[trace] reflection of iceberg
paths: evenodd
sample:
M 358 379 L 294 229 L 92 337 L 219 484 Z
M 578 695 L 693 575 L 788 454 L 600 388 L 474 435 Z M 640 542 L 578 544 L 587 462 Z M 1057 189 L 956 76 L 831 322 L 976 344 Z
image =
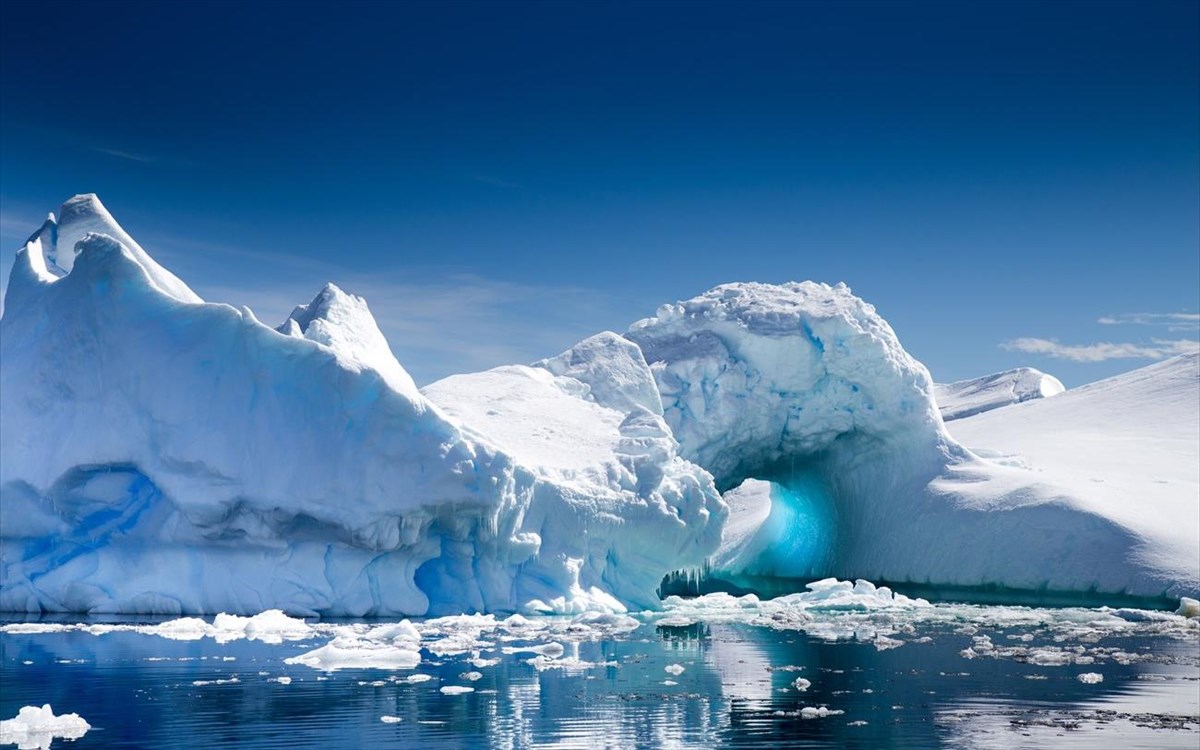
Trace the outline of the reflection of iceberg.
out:
M 524 617 L 457 616 L 406 622 L 309 621 L 310 637 L 300 640 L 174 640 L 162 636 L 179 628 L 125 624 L 47 623 L 36 633 L 25 623 L 2 630 L 4 683 L 39 685 L 47 701 L 115 734 L 136 719 L 140 733 L 162 747 L 187 747 L 201 731 L 217 737 L 232 724 L 243 737 L 286 730 L 298 745 L 336 744 L 506 748 L 594 746 L 598 737 L 612 746 L 705 748 L 733 744 L 784 744 L 809 739 L 840 745 L 886 746 L 904 738 L 911 746 L 934 747 L 955 729 L 936 720 L 952 713 L 966 727 L 982 684 L 1001 691 L 1024 713 L 1030 703 L 1051 700 L 1068 710 L 1110 708 L 1128 714 L 1186 712 L 1195 701 L 1196 622 L 1164 612 L 1039 609 L 922 604 L 880 595 L 878 588 L 829 582 L 799 597 L 769 602 L 718 595 L 667 605 L 686 608 L 698 623 L 691 627 L 657 627 L 658 613 L 638 620 L 627 616 Z M 419 669 L 394 672 L 391 664 L 325 671 L 291 661 L 333 640 L 350 637 L 423 650 Z M 537 669 L 527 658 L 552 642 L 558 659 L 602 665 L 586 669 Z M 154 696 L 181 690 L 187 700 L 146 700 L 131 717 L 128 695 L 141 689 Z M 826 717 L 821 726 L 799 726 L 804 706 L 846 712 Z M 1078 663 L 1039 664 L 1030 657 L 1051 648 L 1073 655 Z M 964 658 L 962 647 L 994 641 L 993 657 Z M 885 631 L 905 641 L 904 647 L 879 650 L 873 639 Z M 296 633 L 294 625 L 270 616 L 254 631 L 266 635 L 272 622 L 282 632 Z M 1183 704 L 1138 707 L 1128 702 L 1138 695 Z M 124 689 L 78 691 L 77 684 L 104 685 L 115 678 Z M 1095 671 L 1107 676 L 1099 685 L 1082 684 L 1075 675 Z M 470 685 L 475 692 L 444 698 L 441 687 Z M 1193 734 L 1178 732 L 1163 736 L 1160 747 Z M 793 688 L 799 675 L 812 683 L 802 694 Z M 403 717 L 395 726 L 382 727 L 383 715 Z M 678 676 L 664 670 L 674 663 L 686 667 Z M 1136 678 L 1161 675 L 1164 681 L 1142 682 Z M 1174 648 L 1183 664 L 1168 665 Z

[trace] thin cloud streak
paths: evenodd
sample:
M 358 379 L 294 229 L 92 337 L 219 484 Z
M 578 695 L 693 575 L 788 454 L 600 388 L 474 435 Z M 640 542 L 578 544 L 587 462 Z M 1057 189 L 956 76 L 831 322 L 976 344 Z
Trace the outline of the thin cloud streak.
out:
M 110 156 L 130 161 L 142 163 L 153 163 L 159 160 L 157 158 L 141 154 L 118 149 L 103 147 L 94 147 L 94 151 Z
M 1161 360 L 1172 356 L 1200 351 L 1200 341 L 1189 339 L 1168 340 L 1154 339 L 1149 343 L 1117 343 L 1105 342 L 1081 345 L 1066 345 L 1054 340 L 1031 337 L 1023 337 L 1000 343 L 1002 349 L 1041 355 L 1078 362 L 1101 362 L 1118 359 L 1142 359 Z
M 1183 312 L 1167 313 L 1143 313 L 1128 313 L 1103 316 L 1096 321 L 1101 325 L 1149 325 L 1166 326 L 1168 330 L 1177 331 L 1200 329 L 1200 314 Z

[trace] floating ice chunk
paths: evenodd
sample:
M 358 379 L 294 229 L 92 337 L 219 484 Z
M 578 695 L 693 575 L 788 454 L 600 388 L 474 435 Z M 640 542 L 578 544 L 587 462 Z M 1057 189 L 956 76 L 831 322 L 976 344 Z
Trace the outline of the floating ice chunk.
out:
M 405 619 L 397 623 L 377 626 L 372 628 L 362 635 L 365 639 L 378 641 L 399 640 L 417 643 L 421 641 L 421 634 L 409 620 Z
M 300 655 L 286 659 L 284 664 L 298 664 L 324 671 L 352 668 L 372 668 L 393 670 L 413 668 L 420 664 L 421 658 L 419 652 L 413 648 L 344 636 L 339 636 L 325 645 Z
M 559 669 L 570 672 L 584 671 L 590 669 L 600 667 L 615 667 L 620 666 L 615 662 L 610 661 L 604 662 L 590 662 L 576 657 L 550 658 L 540 655 L 526 660 L 527 663 L 534 667 L 540 672 L 553 669 Z
M 83 737 L 92 726 L 76 713 L 55 715 L 50 704 L 45 704 L 41 707 L 31 706 L 22 707 L 15 718 L 0 721 L 0 745 L 16 744 L 20 750 L 49 748 L 54 739 L 76 740 Z
M 212 625 L 212 636 L 220 642 L 243 638 L 275 644 L 281 643 L 285 640 L 296 640 L 312 637 L 314 630 L 301 619 L 290 617 L 280 610 L 271 609 L 250 617 L 246 617 L 224 613 L 217 614 Z M 185 618 L 188 627 L 195 627 L 196 618 Z
M 469 681 L 473 682 L 482 679 L 483 674 L 477 671 L 471 671 L 460 674 L 460 678 Z
M 270 678 L 269 681 L 278 683 L 282 685 L 288 685 L 292 683 L 292 678 L 288 676 L 278 676 L 280 677 Z
M 1200 600 L 1195 599 L 1188 597 L 1181 597 L 1179 606 L 1175 614 L 1188 618 L 1200 618 Z
M 236 676 L 229 678 L 224 678 L 209 680 L 194 680 L 191 684 L 195 686 L 223 685 L 240 683 L 240 679 Z
M 843 710 L 830 709 L 824 706 L 819 707 L 804 707 L 800 709 L 799 716 L 804 719 L 813 719 L 844 714 Z
M 685 667 L 677 663 L 671 664 L 664 667 L 664 671 L 670 674 L 677 676 L 681 674 L 685 671 Z
M 1104 678 L 1102 674 L 1093 672 L 1089 672 L 1085 673 L 1082 673 L 1077 676 L 1077 679 L 1084 684 L 1096 684 L 1103 682 Z
M 380 721 L 386 724 L 396 724 L 402 722 L 403 720 L 401 717 L 392 715 L 380 715 Z
M 440 692 L 447 695 L 458 695 L 475 692 L 475 688 L 467 686 L 462 686 L 449 685 L 440 687 Z
M 418 673 L 409 676 L 404 680 L 410 684 L 417 684 L 429 681 L 433 679 L 432 675 Z
M 811 687 L 812 682 L 802 677 L 796 679 L 793 683 L 794 688 L 798 691 L 807 691 L 809 687 Z

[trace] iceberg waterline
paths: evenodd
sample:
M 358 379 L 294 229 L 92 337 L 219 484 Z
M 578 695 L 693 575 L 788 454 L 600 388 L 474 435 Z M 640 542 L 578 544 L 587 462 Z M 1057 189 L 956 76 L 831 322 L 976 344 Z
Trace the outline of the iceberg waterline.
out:
M 604 332 L 549 360 L 448 378 L 419 391 L 387 346 L 364 301 L 329 285 L 275 330 L 246 310 L 204 302 L 142 250 L 91 195 L 73 198 L 17 253 L 0 332 L 0 609 L 25 612 L 248 613 L 275 608 L 297 615 L 436 615 L 470 611 L 572 613 L 658 607 L 656 588 L 666 573 L 716 562 L 727 572 L 785 574 L 1079 588 L 1179 596 L 1200 588 L 1185 556 L 1156 554 L 1159 539 L 1079 504 L 1070 492 L 998 491 L 995 497 L 968 495 L 963 486 L 996 469 L 951 439 L 938 412 L 928 371 L 906 353 L 885 321 L 841 284 L 728 284 L 686 302 L 665 306 L 622 336 Z M 830 511 L 822 525 L 777 522 L 785 514 L 737 503 L 733 517 L 718 492 L 756 480 L 823 489 Z M 816 533 L 824 540 L 815 551 L 796 536 Z M 1041 486 L 1032 474 L 1016 482 L 1026 490 Z

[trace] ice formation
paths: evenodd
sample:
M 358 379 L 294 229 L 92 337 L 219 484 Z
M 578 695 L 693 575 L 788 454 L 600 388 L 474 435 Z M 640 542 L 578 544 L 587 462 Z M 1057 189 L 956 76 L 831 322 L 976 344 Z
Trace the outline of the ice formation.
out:
M 659 386 L 666 421 L 680 445 L 680 454 L 712 472 L 733 510 L 721 546 L 711 560 L 715 576 L 743 584 L 762 576 L 810 579 L 828 575 L 978 588 L 989 585 L 1028 590 L 1176 597 L 1200 591 L 1200 434 L 1200 379 L 1194 354 L 1124 376 L 1119 388 L 1097 385 L 951 422 L 954 435 L 971 433 L 968 452 L 948 433 L 936 405 L 928 372 L 904 351 L 887 323 L 845 287 L 806 283 L 785 285 L 739 284 L 720 286 L 694 299 L 660 308 L 655 317 L 634 324 L 627 336 L 641 348 Z M 1033 445 L 1057 445 L 1035 472 L 997 453 L 1008 436 Z M 1120 465 L 1122 481 L 1105 490 L 1103 479 Z M 1051 414 L 1061 421 L 1023 422 L 1026 415 Z
M 50 704 L 41 707 L 27 706 L 20 709 L 16 717 L 0 721 L 0 745 L 14 744 L 21 750 L 51 747 L 54 739 L 76 740 L 82 737 L 91 729 L 91 725 L 76 713 L 55 715 Z
M 1056 378 L 1033 368 L 1023 367 L 977 378 L 935 385 L 935 397 L 944 421 L 956 420 L 1012 404 L 1055 396 L 1064 392 L 1066 387 Z
M 275 330 L 245 310 L 204 302 L 136 245 L 93 196 L 78 196 L 42 227 L 17 254 L 0 331 L 0 606 L 4 610 L 194 614 L 280 610 L 274 623 L 226 621 L 222 633 L 274 633 L 284 640 L 287 615 L 437 615 L 462 612 L 615 613 L 659 606 L 656 588 L 666 572 L 706 567 L 727 579 L 861 577 L 884 581 L 1176 597 L 1200 593 L 1199 377 L 1196 356 L 1179 358 L 1108 382 L 955 420 L 948 434 L 927 369 L 905 352 L 887 322 L 842 284 L 730 284 L 663 308 L 622 335 L 602 332 L 547 360 L 447 378 L 419 390 L 392 354 L 365 301 L 330 285 Z M 957 390 L 972 408 L 1021 398 L 1027 377 L 1012 375 Z M 332 663 L 379 645 L 352 634 L 312 660 Z M 409 663 L 408 647 L 389 641 L 393 664 Z M 179 630 L 200 638 L 212 634 L 203 622 Z M 434 650 L 459 649 L 459 636 L 449 634 Z
M 480 384 L 504 383 L 528 433 L 498 427 L 484 412 L 477 427 L 463 424 L 420 394 L 390 351 L 363 301 L 329 286 L 277 331 L 257 321 L 249 310 L 203 302 L 134 243 L 92 195 L 70 200 L 17 254 L 0 335 L 0 610 L 176 613 L 255 612 L 274 607 L 292 614 L 366 615 L 519 610 L 568 611 L 653 606 L 660 577 L 677 565 L 699 565 L 718 541 L 725 508 L 706 472 L 675 457 L 673 440 L 657 415 L 638 404 L 648 394 L 632 389 L 628 414 L 596 402 L 595 393 L 616 404 L 620 383 L 592 384 L 538 367 L 481 374 Z M 588 447 L 559 462 L 538 431 L 558 418 L 565 441 Z M 487 394 L 455 395 L 451 384 L 432 389 L 460 410 Z

